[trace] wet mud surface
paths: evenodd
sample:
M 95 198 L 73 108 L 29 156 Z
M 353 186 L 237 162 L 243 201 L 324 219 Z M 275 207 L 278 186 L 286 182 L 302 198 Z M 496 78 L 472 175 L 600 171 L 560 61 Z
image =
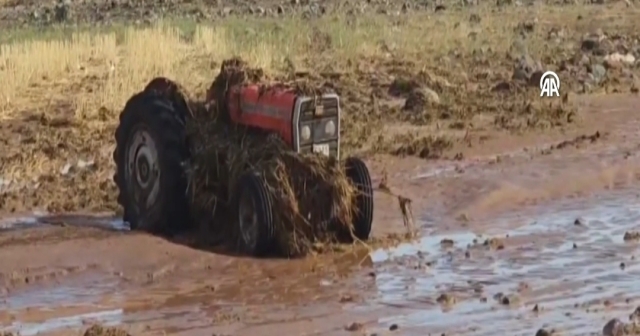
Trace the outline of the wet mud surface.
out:
M 640 143 L 633 108 L 638 102 L 636 97 L 620 96 L 590 99 L 583 106 L 586 124 L 574 134 L 570 132 L 510 141 L 497 138 L 475 153 L 468 149 L 464 160 L 427 162 L 416 159 L 393 159 L 381 156 L 369 160 L 378 183 L 386 169 L 393 186 L 414 200 L 413 209 L 420 234 L 417 240 L 389 248 L 352 248 L 296 260 L 262 260 L 209 253 L 140 233 L 131 232 L 114 216 L 45 215 L 6 218 L 0 221 L 0 330 L 32 335 L 39 333 L 65 335 L 95 323 L 120 326 L 131 334 L 222 335 L 284 334 L 291 335 L 427 335 L 534 335 L 540 327 L 564 335 L 601 335 L 604 324 L 614 317 L 626 322 L 640 302 L 638 253 L 638 242 L 625 233 L 638 230 L 640 158 L 636 153 Z M 378 192 L 374 235 L 405 232 L 401 219 L 387 195 Z

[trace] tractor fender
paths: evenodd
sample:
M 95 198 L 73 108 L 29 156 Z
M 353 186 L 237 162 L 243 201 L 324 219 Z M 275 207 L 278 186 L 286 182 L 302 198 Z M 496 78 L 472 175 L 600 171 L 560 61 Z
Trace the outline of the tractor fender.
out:
M 189 105 L 189 100 L 185 90 L 181 85 L 165 77 L 156 77 L 149 82 L 145 87 L 144 92 L 150 93 L 152 92 L 157 95 L 170 101 L 178 107 L 177 110 L 186 112 L 184 116 L 180 116 L 183 122 L 185 121 L 186 117 L 193 117 L 193 113 Z

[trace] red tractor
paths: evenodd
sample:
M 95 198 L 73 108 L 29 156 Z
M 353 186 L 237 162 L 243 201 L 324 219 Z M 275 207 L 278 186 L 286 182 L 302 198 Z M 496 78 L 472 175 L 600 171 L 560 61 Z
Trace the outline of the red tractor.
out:
M 175 83 L 163 78 L 156 78 L 150 82 L 144 90 L 130 98 L 120 116 L 120 123 L 115 134 L 117 145 L 113 155 L 117 168 L 114 179 L 120 191 L 118 202 L 124 207 L 124 220 L 130 223 L 131 229 L 156 231 L 185 226 L 189 220 L 188 179 L 186 169 L 191 158 L 186 127 L 190 117 L 188 103 Z M 325 94 L 315 97 L 299 95 L 291 88 L 278 85 L 265 90 L 263 86 L 242 84 L 228 88 L 222 101 L 226 106 L 228 122 L 242 125 L 250 129 L 277 135 L 296 153 L 316 153 L 340 159 L 340 98 L 335 94 Z M 229 197 L 232 217 L 237 219 L 242 242 L 245 252 L 255 255 L 263 255 L 271 251 L 274 238 L 274 219 L 271 199 L 263 179 L 259 173 L 249 169 L 242 174 Z M 361 240 L 367 240 L 370 234 L 373 215 L 373 190 L 369 171 L 363 161 L 351 156 L 345 161 L 346 175 L 358 191 L 353 226 L 353 236 Z

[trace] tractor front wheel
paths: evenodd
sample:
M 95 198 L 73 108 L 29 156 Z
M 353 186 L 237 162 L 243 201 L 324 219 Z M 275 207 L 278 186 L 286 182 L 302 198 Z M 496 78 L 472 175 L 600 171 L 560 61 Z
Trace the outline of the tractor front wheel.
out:
M 271 197 L 264 180 L 260 174 L 251 171 L 241 176 L 235 189 L 235 206 L 237 210 L 237 215 L 240 243 L 243 252 L 255 256 L 263 256 L 273 251 L 275 233 L 274 220 Z
M 124 209 L 124 220 L 128 222 L 132 230 L 139 229 L 160 234 L 167 234 L 179 229 L 178 225 L 188 220 L 188 206 L 186 194 L 187 184 L 182 165 L 188 158 L 183 112 L 169 100 L 148 92 L 142 92 L 132 97 L 126 104 L 120 116 L 120 123 L 115 132 L 116 147 L 113 156 L 116 166 L 115 182 L 119 190 L 118 202 Z
M 347 177 L 357 190 L 357 195 L 355 199 L 355 210 L 353 224 L 353 232 L 355 237 L 366 242 L 369 238 L 372 226 L 374 202 L 373 199 L 373 190 L 372 183 L 369 171 L 366 165 L 361 159 L 355 157 L 351 157 L 346 159 L 345 165 Z

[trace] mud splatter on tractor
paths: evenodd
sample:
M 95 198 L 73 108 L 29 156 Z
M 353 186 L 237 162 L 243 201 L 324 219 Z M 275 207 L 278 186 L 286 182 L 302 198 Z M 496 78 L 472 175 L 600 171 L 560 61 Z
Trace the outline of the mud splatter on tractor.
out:
M 191 101 L 177 84 L 163 77 L 151 81 L 143 91 L 130 98 L 123 110 L 115 136 L 117 144 L 114 156 L 117 169 L 114 179 L 120 191 L 118 201 L 124 208 L 124 218 L 133 228 L 163 233 L 184 229 L 197 221 L 219 228 L 216 232 L 227 235 L 240 246 L 245 253 L 263 255 L 278 251 L 287 255 L 304 254 L 311 244 L 321 241 L 338 241 L 367 240 L 370 236 L 373 213 L 373 190 L 368 168 L 360 158 L 352 157 L 340 161 L 340 98 L 333 93 L 282 84 L 268 85 L 260 83 L 261 72 L 247 67 L 238 58 L 223 62 L 220 73 L 209 89 L 205 102 Z M 217 220 L 215 214 L 224 208 L 231 215 L 224 220 Z

